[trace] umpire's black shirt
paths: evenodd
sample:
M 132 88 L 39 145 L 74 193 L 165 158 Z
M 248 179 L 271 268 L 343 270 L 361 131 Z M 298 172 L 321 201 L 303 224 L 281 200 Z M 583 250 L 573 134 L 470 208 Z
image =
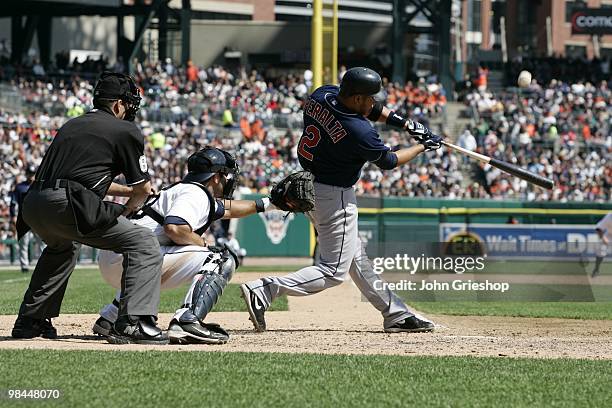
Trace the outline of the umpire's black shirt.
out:
M 103 110 L 95 109 L 85 114 L 69 121 L 61 127 L 45 155 L 36 175 L 36 181 L 50 181 L 60 179 L 67 179 L 75 181 L 97 194 L 100 198 L 104 197 L 113 179 L 119 174 L 123 174 L 128 185 L 138 184 L 149 179 L 147 172 L 147 163 L 144 154 L 144 139 L 142 134 L 134 123 L 117 118 L 112 114 Z

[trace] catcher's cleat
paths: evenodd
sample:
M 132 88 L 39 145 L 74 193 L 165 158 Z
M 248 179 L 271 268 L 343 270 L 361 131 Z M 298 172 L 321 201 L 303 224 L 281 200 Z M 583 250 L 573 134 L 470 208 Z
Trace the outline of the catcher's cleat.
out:
M 109 335 L 113 327 L 113 322 L 110 321 L 101 316 L 96 320 L 92 329 L 93 333 L 104 337 L 110 336 Z
M 225 344 L 229 339 L 229 334 L 218 324 L 194 322 L 182 323 L 174 319 L 170 323 L 168 330 L 168 336 L 171 344 Z
M 107 338 L 107 341 L 112 344 L 139 344 L 162 345 L 168 344 L 169 340 L 167 334 L 157 327 L 153 316 L 131 316 L 125 315 L 118 318 Z
M 261 332 L 266 331 L 266 324 L 264 315 L 265 313 L 265 309 L 260 299 L 248 288 L 246 284 L 242 284 L 240 287 L 241 291 L 241 295 L 244 300 L 248 310 L 250 317 L 250 319 L 254 326 L 256 332 Z
M 401 321 L 384 329 L 385 332 L 390 333 L 409 332 L 413 333 L 420 332 L 428 332 L 433 331 L 435 327 L 433 323 L 428 321 L 422 320 L 415 316 L 411 316 Z
M 57 332 L 52 324 L 51 319 L 37 319 L 24 316 L 18 316 L 11 333 L 13 338 L 30 339 L 30 338 L 41 337 L 49 339 L 57 339 Z

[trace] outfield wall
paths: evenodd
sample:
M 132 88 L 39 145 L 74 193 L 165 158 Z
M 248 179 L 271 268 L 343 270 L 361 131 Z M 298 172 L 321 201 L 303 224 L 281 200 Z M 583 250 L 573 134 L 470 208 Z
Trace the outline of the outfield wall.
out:
M 608 212 L 612 211 L 612 203 L 566 203 L 540 202 L 524 203 L 517 201 L 412 199 L 398 197 L 394 198 L 359 198 L 359 227 L 362 238 L 368 242 L 367 251 L 372 257 L 379 253 L 387 242 L 437 242 L 440 238 L 440 223 L 482 224 L 487 223 L 505 224 L 509 216 L 513 216 L 522 224 L 572 224 L 593 225 Z M 284 214 L 276 212 L 266 214 L 267 220 L 262 216 L 255 216 L 239 220 L 236 235 L 249 256 L 311 256 L 316 240 L 307 218 L 301 214 L 291 215 L 284 220 Z
M 583 231 L 587 225 L 594 226 L 608 212 L 612 211 L 612 203 L 523 203 L 516 201 L 419 199 L 397 197 L 380 199 L 374 198 L 359 198 L 359 226 L 361 238 L 367 243 L 367 252 L 372 257 L 381 256 L 391 243 L 428 242 L 439 242 L 441 235 L 440 225 L 455 224 L 471 225 L 480 224 L 498 224 L 504 228 L 509 216 L 515 217 L 521 224 L 572 225 L 581 226 Z M 247 256 L 272 257 L 309 257 L 314 252 L 316 237 L 306 216 L 302 214 L 286 214 L 277 211 L 255 215 L 239 220 L 237 224 L 236 235 L 241 244 L 247 251 Z M 6 240 L 0 243 L 0 261 L 17 262 L 17 247 L 14 240 Z M 82 262 L 89 262 L 96 257 L 96 251 L 83 246 L 80 258 Z M 31 254 L 35 258 L 39 252 L 39 248 L 31 248 Z M 243 197 L 249 199 L 259 197 L 253 194 Z

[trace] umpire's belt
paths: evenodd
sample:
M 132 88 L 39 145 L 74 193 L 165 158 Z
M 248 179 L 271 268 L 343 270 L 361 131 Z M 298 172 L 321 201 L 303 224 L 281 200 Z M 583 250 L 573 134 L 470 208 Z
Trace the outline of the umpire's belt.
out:
M 30 187 L 30 189 L 37 190 L 39 191 L 45 189 L 54 188 L 52 189 L 67 188 L 69 185 L 69 180 L 65 179 L 58 179 L 54 180 L 45 180 L 35 181 Z
M 62 188 L 66 189 L 66 196 L 69 206 L 73 213 L 77 229 L 81 234 L 85 235 L 97 230 L 104 230 L 116 224 L 119 216 L 124 211 L 126 207 L 117 203 L 103 201 L 97 194 L 88 189 L 78 182 L 65 179 L 57 179 L 55 180 L 42 180 L 33 183 L 31 187 L 38 191 L 49 189 L 58 189 Z

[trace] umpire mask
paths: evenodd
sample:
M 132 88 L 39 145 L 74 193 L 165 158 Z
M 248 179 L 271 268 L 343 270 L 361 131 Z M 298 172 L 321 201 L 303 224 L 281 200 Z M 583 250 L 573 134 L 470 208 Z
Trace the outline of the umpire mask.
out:
M 126 107 L 126 112 L 123 120 L 134 121 L 140 106 L 141 99 L 139 89 L 131 76 L 125 74 L 106 71 L 102 73 L 94 89 L 94 108 L 101 108 L 98 103 L 100 100 L 122 100 Z
M 224 176 L 222 181 L 223 189 L 223 198 L 227 199 L 231 199 L 237 183 L 239 168 L 235 159 L 231 154 L 223 150 L 211 147 L 206 147 L 188 157 L 187 163 L 188 167 L 188 173 L 183 179 L 184 182 L 197 182 L 203 184 L 209 180 L 216 174 L 220 174 Z

